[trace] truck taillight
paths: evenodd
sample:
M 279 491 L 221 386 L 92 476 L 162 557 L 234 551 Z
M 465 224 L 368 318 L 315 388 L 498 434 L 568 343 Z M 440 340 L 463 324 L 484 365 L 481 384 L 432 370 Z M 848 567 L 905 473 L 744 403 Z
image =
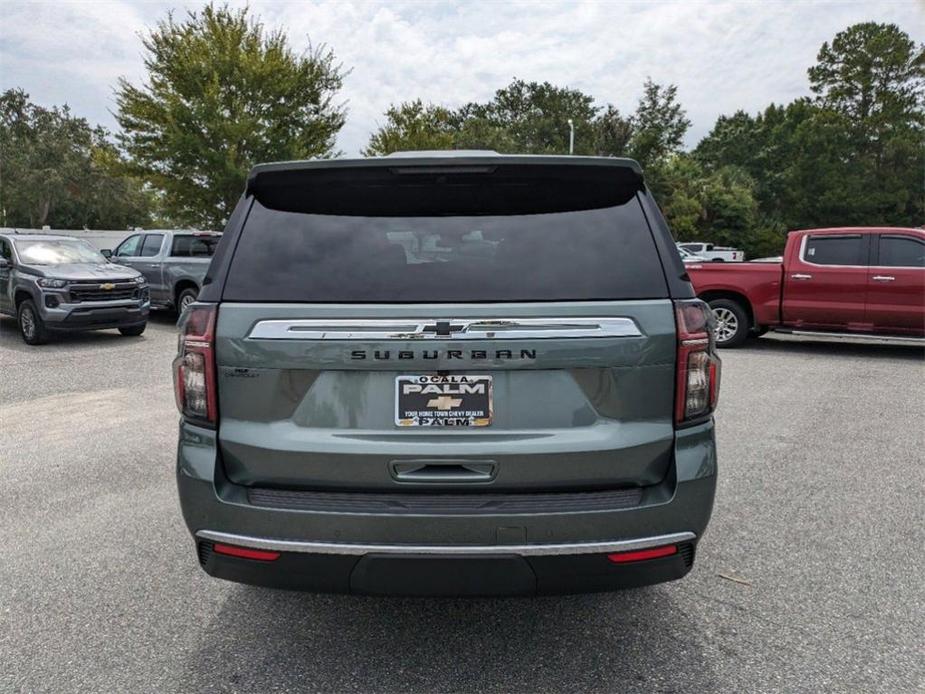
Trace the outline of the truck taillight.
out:
M 675 301 L 675 311 L 678 339 L 675 421 L 679 426 L 704 418 L 715 410 L 718 400 L 721 362 L 715 350 L 712 313 L 707 304 L 699 300 Z
M 175 395 L 178 408 L 183 416 L 193 420 L 214 425 L 217 420 L 217 404 L 214 344 L 215 340 L 216 305 L 192 304 L 185 311 L 181 319 L 179 329 L 178 353 L 173 363 Z

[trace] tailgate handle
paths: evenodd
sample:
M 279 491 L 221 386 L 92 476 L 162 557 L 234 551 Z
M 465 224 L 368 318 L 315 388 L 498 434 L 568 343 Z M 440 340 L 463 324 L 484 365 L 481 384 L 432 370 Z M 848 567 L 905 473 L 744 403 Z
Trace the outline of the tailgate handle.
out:
M 397 482 L 408 483 L 484 483 L 494 481 L 498 464 L 494 461 L 442 460 L 413 460 L 411 461 L 392 461 L 389 465 L 391 475 Z

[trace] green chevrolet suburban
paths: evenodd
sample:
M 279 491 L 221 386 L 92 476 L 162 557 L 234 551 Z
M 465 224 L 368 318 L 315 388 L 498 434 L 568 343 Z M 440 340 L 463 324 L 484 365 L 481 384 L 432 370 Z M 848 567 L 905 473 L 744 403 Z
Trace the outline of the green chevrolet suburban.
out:
M 711 312 L 696 299 L 668 229 L 635 161 L 611 158 L 500 155 L 490 152 L 420 152 L 380 158 L 277 163 L 256 166 L 216 251 L 198 298 L 183 314 L 174 377 L 181 422 L 176 470 L 181 504 L 202 568 L 215 577 L 278 588 L 388 595 L 523 595 L 611 590 L 678 579 L 688 572 L 711 513 L 716 480 L 713 413 L 718 397 L 720 363 L 714 350 Z

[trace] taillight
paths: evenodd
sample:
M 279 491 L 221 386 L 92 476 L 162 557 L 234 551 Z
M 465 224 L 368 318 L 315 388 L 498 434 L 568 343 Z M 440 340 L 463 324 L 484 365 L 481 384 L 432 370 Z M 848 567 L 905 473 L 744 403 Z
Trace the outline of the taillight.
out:
M 721 362 L 716 353 L 713 328 L 713 315 L 708 305 L 699 300 L 675 301 L 675 309 L 678 338 L 675 418 L 676 424 L 684 424 L 701 419 L 715 410 L 718 400 Z
M 193 304 L 186 309 L 181 319 L 179 329 L 178 353 L 173 363 L 175 393 L 177 406 L 183 416 L 194 420 L 215 425 L 217 418 L 216 376 L 214 346 L 216 314 L 216 305 Z

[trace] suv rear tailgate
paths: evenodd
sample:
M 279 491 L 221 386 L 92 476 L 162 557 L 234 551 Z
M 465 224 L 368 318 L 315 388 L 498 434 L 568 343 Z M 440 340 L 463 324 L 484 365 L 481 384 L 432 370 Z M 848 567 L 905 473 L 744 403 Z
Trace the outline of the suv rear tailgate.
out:
M 644 206 L 642 178 L 634 161 L 575 158 L 483 157 L 461 163 L 406 160 L 259 166 L 249 183 L 248 208 L 222 288 L 216 333 L 220 451 L 230 480 L 248 486 L 349 491 L 453 491 L 570 490 L 652 485 L 664 478 L 671 462 L 676 348 L 674 313 L 667 280 Z M 450 393 L 418 401 L 429 417 L 441 409 L 463 408 L 473 426 L 418 426 L 400 377 L 446 380 L 473 379 L 491 391 L 491 404 Z
M 675 344 L 674 314 L 670 300 L 623 302 L 574 302 L 556 305 L 521 304 L 400 306 L 223 304 L 218 317 L 217 350 L 221 449 L 227 477 L 240 484 L 277 487 L 352 490 L 394 490 L 403 484 L 395 478 L 395 463 L 415 461 L 432 466 L 487 462 L 493 469 L 486 483 L 496 490 L 533 489 L 561 490 L 654 484 L 663 478 L 669 464 L 674 433 L 672 420 Z M 396 340 L 283 338 L 261 339 L 250 336 L 263 320 L 294 322 L 305 319 L 382 320 L 385 315 L 401 324 L 447 319 L 453 323 L 483 320 L 534 318 L 542 313 L 564 323 L 569 318 L 626 318 L 632 329 L 623 335 L 579 338 L 554 336 L 522 339 L 463 340 L 442 338 Z M 487 427 L 396 427 L 396 376 L 434 373 L 492 375 L 493 421 Z M 458 488 L 457 482 L 440 482 L 440 469 L 434 469 L 433 485 Z

